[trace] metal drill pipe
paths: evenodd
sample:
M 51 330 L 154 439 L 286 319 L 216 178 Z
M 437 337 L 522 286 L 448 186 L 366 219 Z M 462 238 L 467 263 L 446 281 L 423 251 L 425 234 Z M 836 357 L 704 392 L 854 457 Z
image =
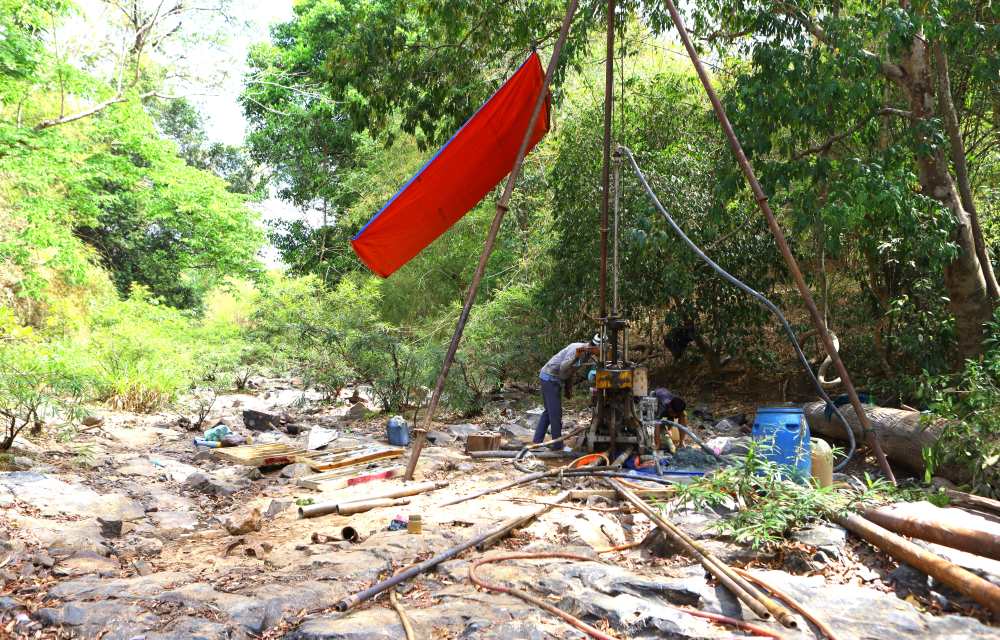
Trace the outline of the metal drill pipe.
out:
M 483 250 L 467 292 L 462 311 L 459 317 L 430 400 L 423 424 L 424 431 L 429 430 L 435 412 L 447 377 L 478 291 L 479 286 L 495 244 L 498 233 L 517 179 L 520 174 L 532 132 L 536 124 L 544 102 L 549 93 L 549 86 L 556 69 L 562 48 L 567 38 L 568 32 L 577 8 L 578 0 L 569 0 L 561 28 L 545 73 L 541 89 L 537 98 L 517 155 L 503 192 L 496 205 L 496 211 L 487 236 Z M 404 479 L 411 480 L 420 451 L 415 449 Z
M 834 346 L 828 330 L 807 286 L 803 275 L 788 245 L 783 232 L 776 220 L 763 190 L 721 103 L 711 83 L 707 73 L 691 41 L 687 30 L 673 0 L 664 0 L 687 52 L 706 92 L 735 157 L 753 192 L 755 200 L 765 217 L 771 232 L 806 306 L 813 324 L 821 338 L 828 356 L 832 359 L 852 405 L 861 423 L 862 428 L 875 454 L 883 474 L 895 484 L 895 477 L 875 432 L 857 394 L 847 370 Z
M 795 619 L 788 610 L 758 590 L 688 536 L 684 532 L 664 518 L 618 480 L 608 479 L 607 483 L 611 486 L 625 499 L 645 515 L 684 549 L 692 558 L 697 560 L 730 591 L 756 614 L 765 619 L 773 615 L 782 624 L 787 627 L 796 627 Z
M 607 288 L 608 228 L 610 193 L 610 173 L 611 151 L 614 74 L 613 60 L 614 58 L 615 0 L 607 0 L 607 28 L 605 74 L 604 128 L 603 143 L 602 190 L 600 229 L 600 252 L 599 295 L 600 317 L 603 319 L 607 318 Z
M 995 620 L 1000 619 L 1000 587 L 961 567 L 940 556 L 926 550 L 903 537 L 885 529 L 857 514 L 840 515 L 835 522 L 887 553 L 895 559 L 933 577 L 937 580 L 973 599 L 991 612 Z
M 376 596 L 388 589 L 413 578 L 468 549 L 478 545 L 487 540 L 494 540 L 507 534 L 520 525 L 524 518 L 515 518 L 499 524 L 480 534 L 466 540 L 424 561 L 409 567 L 367 589 L 344 598 L 335 604 L 335 608 L 340 612 L 344 612 L 359 604 Z M 552 508 L 557 503 L 553 502 L 532 511 L 534 518 Z M 562 494 L 555 499 L 564 500 L 566 494 Z

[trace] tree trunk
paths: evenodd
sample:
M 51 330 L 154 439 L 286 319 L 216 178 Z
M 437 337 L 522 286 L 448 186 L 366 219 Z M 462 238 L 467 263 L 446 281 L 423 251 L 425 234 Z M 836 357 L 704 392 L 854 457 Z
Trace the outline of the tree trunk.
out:
M 950 145 L 952 162 L 954 166 L 957 185 L 962 205 L 968 213 L 977 256 L 983 270 L 987 291 L 994 304 L 1000 299 L 1000 291 L 980 224 L 972 193 L 969 177 L 965 149 L 957 113 L 952 95 L 947 55 L 939 41 L 933 45 L 933 51 L 938 80 L 938 99 Z
M 987 293 L 985 277 L 977 254 L 969 214 L 962 205 L 950 173 L 945 150 L 939 146 L 935 147 L 929 136 L 918 129 L 918 138 L 931 152 L 917 157 L 919 179 L 923 193 L 945 205 L 952 214 L 955 227 L 952 238 L 960 251 L 953 262 L 945 268 L 945 286 L 950 299 L 950 308 L 955 318 L 959 355 L 963 360 L 977 358 L 983 351 L 984 326 L 992 317 L 992 305 Z M 901 84 L 907 92 L 914 120 L 918 128 L 922 121 L 935 117 L 933 84 L 931 83 L 927 45 L 922 33 L 913 38 L 909 56 L 902 65 L 906 72 Z

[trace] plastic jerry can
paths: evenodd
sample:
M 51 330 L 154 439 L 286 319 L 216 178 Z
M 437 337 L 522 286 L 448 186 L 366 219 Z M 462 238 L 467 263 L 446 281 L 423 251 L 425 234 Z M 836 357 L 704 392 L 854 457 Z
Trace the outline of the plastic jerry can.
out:
M 772 406 L 758 408 L 753 425 L 752 438 L 763 445 L 763 454 L 765 458 L 788 469 L 790 477 L 803 481 L 810 477 L 812 468 L 809 428 L 801 408 L 794 406 Z
M 404 418 L 400 416 L 394 416 L 388 421 L 387 428 L 387 438 L 390 444 L 397 446 L 408 446 L 410 439 L 409 426 Z
M 810 442 L 811 452 L 811 474 L 819 487 L 826 487 L 832 485 L 833 461 L 833 452 L 831 447 L 824 439 L 814 438 Z

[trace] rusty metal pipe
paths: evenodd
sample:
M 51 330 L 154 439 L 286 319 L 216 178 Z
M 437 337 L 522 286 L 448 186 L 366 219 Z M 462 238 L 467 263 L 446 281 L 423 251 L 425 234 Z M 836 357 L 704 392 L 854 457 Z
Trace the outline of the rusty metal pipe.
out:
M 916 508 L 901 509 L 897 504 L 864 511 L 862 516 L 878 525 L 895 533 L 949 547 L 996 560 L 1000 560 L 1000 535 L 994 532 L 964 526 L 954 521 L 954 517 L 965 513 L 956 509 L 950 510 L 939 509 L 927 503 L 912 503 Z
M 303 518 L 310 518 L 335 513 L 345 514 L 342 508 L 357 502 L 367 502 L 375 500 L 401 498 L 431 491 L 447 486 L 447 482 L 424 482 L 396 488 L 370 495 L 363 498 L 355 498 L 326 502 L 299 507 L 299 516 Z
M 485 541 L 507 535 L 518 526 L 517 519 L 512 519 L 503 522 L 474 537 L 468 539 L 420 563 L 411 566 L 365 590 L 344 598 L 335 604 L 335 608 L 340 612 L 344 612 L 361 603 L 375 597 L 381 593 L 415 577 L 456 556 L 464 551 L 481 544 Z M 555 503 L 544 505 L 543 509 L 551 508 Z
M 340 515 L 351 515 L 366 512 L 378 508 L 407 505 L 410 501 L 410 498 L 383 498 L 379 499 L 365 500 L 351 502 L 338 505 L 337 512 Z
M 995 619 L 1000 618 L 1000 587 L 949 561 L 918 546 L 902 537 L 887 530 L 857 514 L 837 517 L 837 523 L 851 531 L 871 544 L 884 551 L 897 560 L 903 562 L 928 575 L 971 598 L 990 611 Z
M 796 260 L 788 245 L 782 229 L 778 224 L 768 202 L 768 198 L 763 190 L 721 103 L 713 87 L 706 71 L 692 43 L 688 32 L 673 0 L 665 0 L 675 26 L 710 101 L 735 157 L 750 186 L 756 201 L 765 218 L 778 247 L 798 289 L 815 328 L 822 340 L 827 355 L 831 358 L 844 386 L 851 403 L 861 422 L 862 430 L 865 434 L 883 473 L 891 482 L 896 483 L 895 477 L 875 432 L 872 427 L 854 387 L 849 374 L 834 345 L 822 316 L 815 303 Z
M 569 0 L 564 18 L 546 70 L 542 85 L 517 155 L 503 192 L 496 205 L 496 211 L 488 233 L 483 250 L 466 294 L 466 298 L 438 376 L 424 419 L 423 426 L 424 432 L 430 428 L 447 377 L 479 288 L 487 264 L 493 250 L 498 233 L 517 179 L 520 174 L 531 136 L 545 100 L 549 93 L 548 89 L 556 69 L 562 48 L 567 38 L 570 26 L 577 9 L 578 0 Z M 412 478 L 421 450 L 415 446 L 404 479 L 408 480 Z
M 743 602 L 757 615 L 766 619 L 773 615 L 785 627 L 795 627 L 797 623 L 789 611 L 769 597 L 762 593 L 745 579 L 739 576 L 675 525 L 664 518 L 622 483 L 613 479 L 607 479 L 608 484 L 653 522 L 694 559 L 698 561 L 735 596 Z
M 600 318 L 607 318 L 607 275 L 610 187 L 610 168 L 611 158 L 614 75 L 615 15 L 615 0 L 608 0 L 606 19 L 607 24 L 606 45 L 604 113 L 603 131 L 602 192 L 600 215 L 600 251 L 599 296 Z
M 492 546 L 504 538 L 515 530 L 525 526 L 540 516 L 567 499 L 570 493 L 566 491 L 559 494 L 549 501 L 541 505 L 527 514 L 509 519 L 503 524 L 507 525 L 498 533 L 485 539 L 476 546 L 477 551 L 484 551 Z

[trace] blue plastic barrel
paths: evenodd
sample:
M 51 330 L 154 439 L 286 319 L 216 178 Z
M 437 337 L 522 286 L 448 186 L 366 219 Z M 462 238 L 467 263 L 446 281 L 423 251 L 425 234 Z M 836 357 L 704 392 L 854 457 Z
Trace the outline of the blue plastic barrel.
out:
M 797 479 L 804 480 L 811 476 L 810 433 L 802 408 L 792 406 L 758 407 L 752 429 L 752 438 L 763 445 L 763 455 L 767 459 L 789 469 L 789 475 Z
M 390 443 L 395 446 L 407 446 L 410 441 L 409 427 L 406 421 L 400 416 L 394 416 L 389 421 L 387 425 L 387 436 Z

